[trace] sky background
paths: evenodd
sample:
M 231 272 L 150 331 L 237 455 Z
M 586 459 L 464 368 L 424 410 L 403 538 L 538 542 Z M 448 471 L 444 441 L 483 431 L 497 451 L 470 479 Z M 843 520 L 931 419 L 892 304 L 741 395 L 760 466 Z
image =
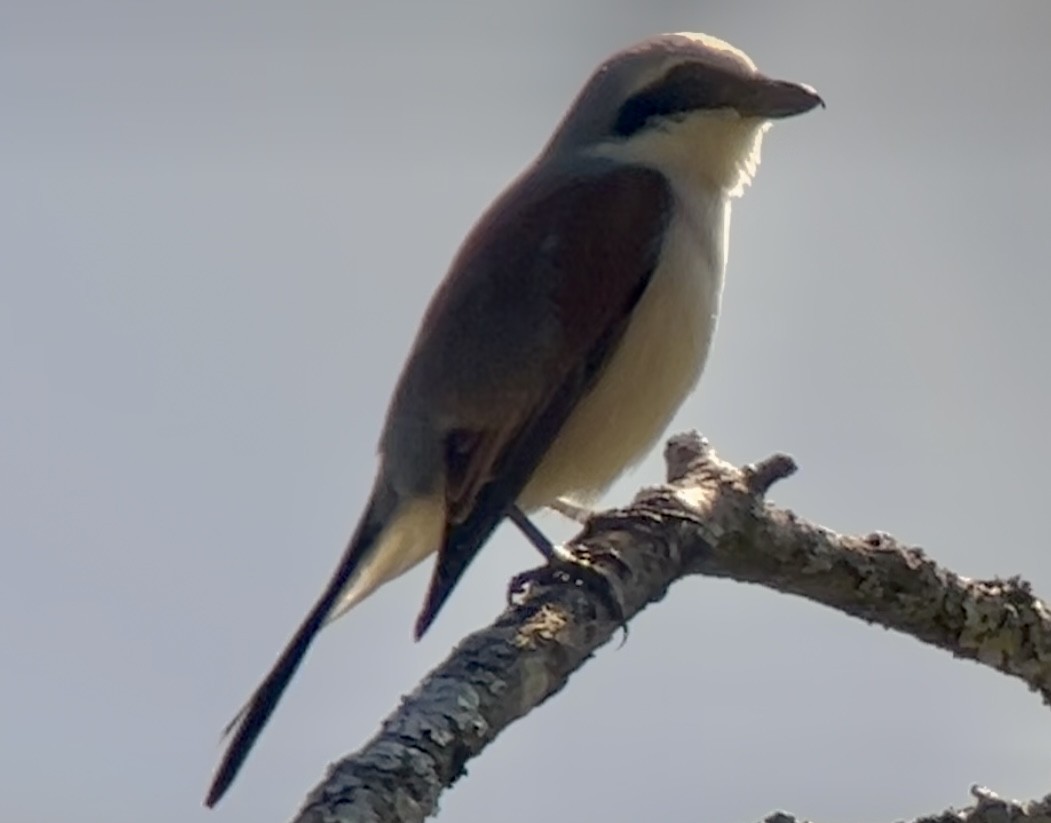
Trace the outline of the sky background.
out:
M 704 30 L 744 48 L 766 72 L 816 86 L 829 108 L 774 127 L 757 181 L 735 208 L 723 312 L 708 372 L 671 427 L 703 430 L 723 455 L 739 463 L 787 450 L 802 469 L 771 496 L 800 515 L 841 531 L 887 530 L 969 577 L 1021 574 L 1051 596 L 1046 520 L 1051 340 L 1049 266 L 1051 4 L 1044 2 L 564 2 L 55 3 L 0 3 L 0 655 L 0 820 L 42 823 L 72 816 L 84 823 L 286 820 L 334 758 L 355 749 L 456 641 L 499 613 L 510 576 L 537 563 L 532 548 L 506 527 L 489 543 L 424 641 L 410 640 L 430 564 L 389 586 L 320 638 L 230 794 L 212 813 L 200 804 L 219 755 L 218 733 L 269 666 L 327 579 L 369 489 L 381 416 L 424 305 L 473 219 L 538 150 L 591 69 L 610 52 L 657 31 Z M 1051 792 L 1051 715 L 1019 682 L 818 606 L 756 587 L 696 577 L 635 619 L 626 647 L 603 649 L 559 696 L 508 730 L 442 799 L 441 820 L 757 820 L 778 807 L 818 820 L 889 821 L 966 803 L 972 782 L 1023 799 Z M 612 505 L 664 477 L 656 454 L 609 492 Z M 561 539 L 569 527 L 549 516 L 542 524 Z

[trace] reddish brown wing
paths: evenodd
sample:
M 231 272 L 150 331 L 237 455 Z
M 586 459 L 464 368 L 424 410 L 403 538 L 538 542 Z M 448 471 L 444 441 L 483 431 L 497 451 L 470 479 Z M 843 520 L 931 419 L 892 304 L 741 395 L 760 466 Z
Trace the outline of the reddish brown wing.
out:
M 657 264 L 673 196 L 664 177 L 651 169 L 608 165 L 571 176 L 545 179 L 526 177 L 495 205 L 468 239 L 443 289 L 448 305 L 465 304 L 464 295 L 455 293 L 462 282 L 481 294 L 500 293 L 493 307 L 520 306 L 521 311 L 506 322 L 519 339 L 493 340 L 495 347 L 517 346 L 533 354 L 535 372 L 519 382 L 530 389 L 513 403 L 502 405 L 497 421 L 488 413 L 489 424 L 452 431 L 446 443 L 446 476 L 449 522 L 445 544 L 440 549 L 429 593 L 417 624 L 417 637 L 425 631 L 476 553 L 513 504 L 580 398 L 587 391 L 615 348 Z M 475 282 L 457 279 L 457 269 L 464 269 Z M 534 347 L 530 342 L 536 336 L 553 337 Z M 486 278 L 485 288 L 478 288 L 479 278 Z
M 671 196 L 661 175 L 639 168 L 619 168 L 577 162 L 571 175 L 528 175 L 498 201 L 473 232 L 428 311 L 423 330 L 396 391 L 394 421 L 408 421 L 408 432 L 385 430 L 384 449 L 399 441 L 408 452 L 400 458 L 426 460 L 427 438 L 415 434 L 421 418 L 458 421 L 460 428 L 447 432 L 443 456 L 449 515 L 447 533 L 416 634 L 426 629 L 474 555 L 513 503 L 565 420 L 613 350 L 655 266 Z M 374 497 L 331 581 L 275 665 L 227 731 L 234 733 L 205 802 L 212 807 L 228 788 L 356 566 L 381 534 L 389 514 Z M 444 375 L 454 363 L 458 379 L 447 385 L 435 383 L 434 375 Z

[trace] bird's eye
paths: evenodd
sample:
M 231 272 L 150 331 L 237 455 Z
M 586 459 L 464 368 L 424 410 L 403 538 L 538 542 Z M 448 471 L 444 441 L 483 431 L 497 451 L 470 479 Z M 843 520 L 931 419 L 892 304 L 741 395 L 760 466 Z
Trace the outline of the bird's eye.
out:
M 663 119 L 701 109 L 715 109 L 726 105 L 727 85 L 724 78 L 703 67 L 692 64 L 685 64 L 673 68 L 659 81 L 643 89 L 627 99 L 620 109 L 613 130 L 615 134 L 622 137 L 629 137 L 639 131 L 654 119 Z
M 613 130 L 615 134 L 621 137 L 629 137 L 641 130 L 652 120 L 687 111 L 690 107 L 682 97 L 666 86 L 657 86 L 638 93 L 630 98 L 621 106 Z

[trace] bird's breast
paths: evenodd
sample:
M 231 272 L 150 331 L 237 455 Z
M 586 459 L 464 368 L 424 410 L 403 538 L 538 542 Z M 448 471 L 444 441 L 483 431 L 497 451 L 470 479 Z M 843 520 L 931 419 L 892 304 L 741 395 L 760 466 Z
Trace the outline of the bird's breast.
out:
M 621 472 L 644 457 L 660 437 L 678 408 L 698 381 L 708 353 L 717 318 L 726 258 L 726 240 L 730 207 L 725 197 L 700 189 L 676 191 L 675 210 L 664 235 L 656 268 L 618 345 L 592 387 L 575 408 L 518 501 L 526 509 L 535 509 L 562 495 L 586 501 L 604 491 Z

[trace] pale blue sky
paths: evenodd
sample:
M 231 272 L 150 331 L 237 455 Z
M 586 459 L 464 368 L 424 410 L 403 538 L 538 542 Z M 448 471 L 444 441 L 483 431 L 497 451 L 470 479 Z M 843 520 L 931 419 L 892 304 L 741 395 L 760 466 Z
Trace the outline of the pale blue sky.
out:
M 501 530 L 474 566 L 424 642 L 410 641 L 429 566 L 388 587 L 321 638 L 232 791 L 215 812 L 199 806 L 219 754 L 218 733 L 270 664 L 327 578 L 367 494 L 381 415 L 424 304 L 473 218 L 537 150 L 593 66 L 609 52 L 657 31 L 704 30 L 742 46 L 767 72 L 817 86 L 829 108 L 774 128 L 757 182 L 735 209 L 724 311 L 707 375 L 672 427 L 701 429 L 727 457 L 742 463 L 784 449 L 802 466 L 773 499 L 835 529 L 892 531 L 967 576 L 1022 574 L 1051 596 L 1051 558 L 1046 539 L 1051 284 L 1049 280 L 1051 5 L 1045 2 L 801 3 L 604 2 L 236 3 L 3 3 L 0 7 L 0 352 L 0 626 L 0 775 L 0 820 L 37 823 L 70 817 L 88 823 L 284 820 L 333 758 L 355 748 L 457 639 L 498 613 L 509 577 L 537 560 L 516 533 Z M 443 821 L 710 819 L 750 822 L 779 807 L 819 820 L 887 821 L 963 802 L 973 781 L 1019 797 L 1051 791 L 1051 716 L 1018 682 L 838 614 L 757 588 L 696 578 L 635 620 L 625 648 L 603 650 L 562 694 L 506 733 L 443 800 Z M 610 492 L 614 504 L 663 475 L 655 455 Z

